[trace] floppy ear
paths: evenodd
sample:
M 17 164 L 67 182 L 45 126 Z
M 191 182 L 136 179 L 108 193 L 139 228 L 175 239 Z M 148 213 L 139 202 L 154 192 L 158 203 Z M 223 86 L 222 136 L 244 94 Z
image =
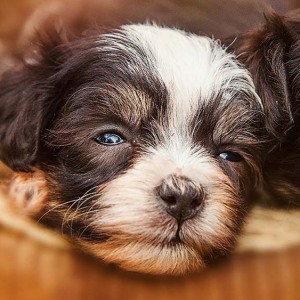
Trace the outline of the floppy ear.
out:
M 36 161 L 38 150 L 38 139 L 41 128 L 42 118 L 42 96 L 37 89 L 37 84 L 35 76 L 28 71 L 24 65 L 20 70 L 6 72 L 2 77 L 0 84 L 0 159 L 13 169 L 19 171 L 29 171 Z
M 292 70 L 290 64 L 292 48 L 299 42 L 299 36 L 297 30 L 300 30 L 300 22 L 296 22 L 292 23 L 288 18 L 282 17 L 272 12 L 265 15 L 266 21 L 262 27 L 238 37 L 231 47 L 235 51 L 239 58 L 247 67 L 251 73 L 258 93 L 262 100 L 266 117 L 266 125 L 269 132 L 277 139 L 281 141 L 294 122 L 296 106 L 299 106 L 294 96 L 291 88 L 293 80 L 295 80 L 299 71 L 295 69 Z
M 300 171 L 300 156 L 299 152 L 300 144 L 300 57 L 300 15 L 281 17 L 273 13 L 266 15 L 266 23 L 260 28 L 239 37 L 236 42 L 232 46 L 242 61 L 249 69 L 252 74 L 255 85 L 264 107 L 266 124 L 266 128 L 268 132 L 268 139 L 270 143 L 266 152 L 264 171 L 265 186 L 265 190 L 272 196 L 270 200 L 280 204 L 294 204 L 299 205 L 300 193 L 299 175 Z
M 52 73 L 57 71 L 63 58 L 59 45 L 62 41 L 58 33 L 51 36 L 49 35 L 44 38 L 47 42 L 41 43 L 34 48 L 29 55 L 26 55 L 26 60 L 19 61 L 13 68 L 0 76 L 0 159 L 15 171 L 30 171 L 36 165 L 38 161 L 40 138 L 41 133 L 47 121 L 51 115 L 49 103 L 47 101 L 50 96 L 51 87 L 55 84 L 50 79 Z

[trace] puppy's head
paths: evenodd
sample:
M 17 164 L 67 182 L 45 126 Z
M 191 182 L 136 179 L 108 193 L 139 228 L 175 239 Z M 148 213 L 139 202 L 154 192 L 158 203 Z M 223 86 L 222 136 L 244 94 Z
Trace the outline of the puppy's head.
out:
M 22 175 L 16 182 L 24 181 L 32 189 L 35 181 L 38 191 L 27 196 L 27 201 L 35 201 L 38 196 L 40 211 L 36 218 L 72 236 L 87 249 L 106 261 L 115 263 L 126 269 L 157 274 L 179 274 L 200 269 L 216 256 L 222 256 L 232 248 L 245 211 L 246 200 L 251 190 L 260 182 L 261 154 L 260 150 L 262 117 L 260 102 L 247 71 L 237 63 L 233 55 L 227 53 L 217 41 L 176 30 L 147 25 L 128 25 L 114 31 L 68 41 L 57 41 L 42 45 L 36 57 L 28 59 L 19 68 L 3 76 L 0 89 L 1 159 Z M 36 176 L 26 177 L 23 172 L 35 172 Z
M 266 128 L 269 134 L 269 138 L 271 143 L 264 168 L 265 189 L 271 194 L 271 198 L 280 204 L 287 205 L 294 204 L 299 205 L 300 187 L 298 176 L 300 169 L 300 155 L 299 151 L 300 141 L 300 106 L 299 102 L 300 96 L 300 13 L 296 11 L 286 16 L 280 16 L 273 12 L 266 13 L 266 19 L 264 24 L 252 31 L 240 36 L 232 45 L 239 58 L 249 69 L 253 76 L 255 86 L 264 106 L 264 111 L 266 118 Z

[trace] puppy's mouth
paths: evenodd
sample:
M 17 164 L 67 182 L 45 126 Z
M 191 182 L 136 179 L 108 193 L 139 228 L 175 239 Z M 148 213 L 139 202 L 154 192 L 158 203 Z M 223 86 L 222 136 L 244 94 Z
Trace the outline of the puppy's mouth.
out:
M 82 245 L 93 254 L 107 262 L 112 263 L 131 271 L 155 274 L 178 275 L 196 271 L 205 267 L 206 263 L 203 257 L 201 249 L 184 240 L 184 235 L 181 234 L 182 228 L 178 226 L 175 233 L 172 231 L 169 237 L 163 241 L 148 240 L 146 237 L 141 237 L 136 239 L 128 236 L 124 240 L 116 238 L 109 239 L 100 243 L 94 243 L 83 241 Z
M 175 245 L 179 244 L 186 245 L 186 244 L 182 239 L 180 236 L 180 234 L 182 230 L 182 226 L 184 222 L 184 220 L 180 219 L 177 223 L 177 228 L 175 233 L 172 238 L 171 238 L 169 243 L 171 244 L 169 245 Z
M 170 241 L 171 244 L 182 244 L 183 242 L 180 237 L 181 224 L 179 223 L 178 223 L 176 232 L 175 234 Z
M 156 235 L 151 237 L 145 233 L 145 234 L 132 235 L 127 232 L 123 231 L 113 232 L 108 232 L 98 231 L 96 228 L 92 229 L 88 225 L 83 234 L 82 233 L 78 236 L 79 240 L 84 240 L 85 242 L 89 242 L 102 244 L 113 242 L 113 243 L 117 240 L 122 241 L 125 243 L 132 242 L 136 242 L 144 244 L 151 244 L 155 246 L 162 247 L 173 247 L 177 245 L 184 247 L 190 247 L 194 248 L 195 244 L 189 240 L 185 240 L 185 232 L 191 224 L 186 224 L 185 220 L 181 221 L 177 221 L 173 220 L 169 224 L 173 223 L 173 226 L 168 230 L 161 232 L 162 228 L 158 230 Z
M 218 235 L 206 234 L 198 228 L 199 224 L 199 218 L 180 221 L 166 217 L 166 222 L 162 225 L 157 218 L 156 222 L 149 227 L 142 230 L 143 227 L 138 226 L 137 232 L 128 232 L 120 228 L 115 231 L 108 230 L 106 233 L 108 238 L 101 241 L 81 240 L 81 244 L 93 254 L 107 262 L 116 264 L 126 269 L 141 272 L 157 274 L 182 274 L 195 271 L 204 268 L 208 262 L 207 258 L 212 248 L 220 248 L 223 254 L 228 247 L 225 239 Z

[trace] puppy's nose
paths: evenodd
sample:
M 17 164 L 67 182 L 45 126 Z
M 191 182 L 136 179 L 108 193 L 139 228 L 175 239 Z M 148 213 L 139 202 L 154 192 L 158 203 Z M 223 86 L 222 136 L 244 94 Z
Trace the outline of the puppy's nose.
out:
M 167 212 L 177 220 L 181 222 L 185 220 L 193 218 L 198 212 L 201 208 L 204 198 L 204 191 L 202 187 L 197 185 L 186 177 L 179 176 L 181 177 L 171 175 L 163 181 L 161 185 L 158 188 L 158 194 L 159 194 L 161 203 Z

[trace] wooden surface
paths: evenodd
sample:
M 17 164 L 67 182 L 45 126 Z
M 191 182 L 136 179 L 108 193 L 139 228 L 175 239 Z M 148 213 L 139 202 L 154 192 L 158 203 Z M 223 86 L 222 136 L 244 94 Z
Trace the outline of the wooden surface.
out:
M 0 299 L 5 300 L 30 300 L 39 299 L 50 300 L 54 299 L 77 300 L 86 299 L 117 300 L 125 299 L 136 300 L 160 300 L 219 299 L 242 299 L 257 300 L 264 299 L 277 300 L 300 299 L 300 248 L 295 248 L 281 253 L 253 254 L 235 256 L 229 261 L 196 275 L 180 278 L 145 277 L 121 271 L 113 267 L 103 265 L 91 258 L 72 250 L 46 245 L 19 233 L 7 231 L 2 228 L 0 232 L 0 255 L 1 259 L 0 270 Z

